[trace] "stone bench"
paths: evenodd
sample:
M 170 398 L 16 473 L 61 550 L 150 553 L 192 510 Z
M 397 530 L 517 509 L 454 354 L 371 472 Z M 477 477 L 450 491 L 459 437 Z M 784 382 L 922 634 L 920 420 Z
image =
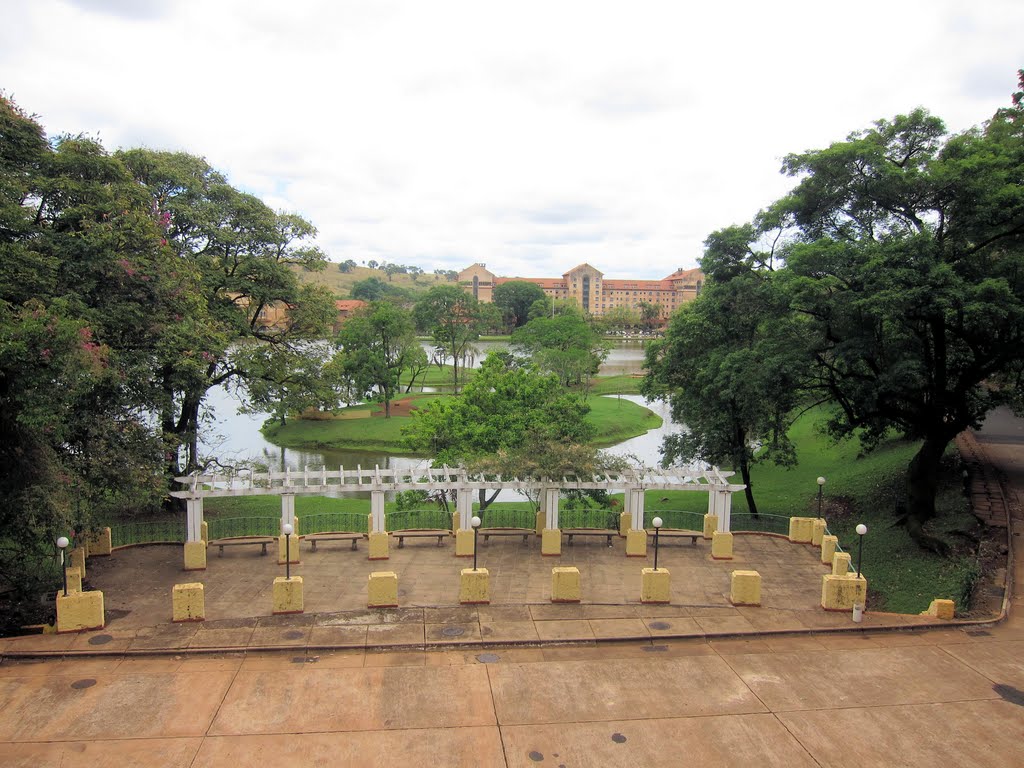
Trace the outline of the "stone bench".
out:
M 679 529 L 669 529 L 661 528 L 659 535 L 659 539 L 672 538 L 684 539 L 688 538 L 691 540 L 691 544 L 695 545 L 698 539 L 703 539 L 703 533 Z M 647 531 L 648 536 L 653 538 L 655 533 L 652 528 Z
M 536 535 L 535 530 L 522 528 L 481 528 L 478 533 L 484 537 L 485 542 L 492 536 L 521 536 L 523 540 L 523 544 L 527 543 L 530 536 Z
M 217 546 L 219 550 L 219 556 L 223 555 L 224 546 L 232 546 L 261 545 L 261 555 L 267 555 L 267 546 L 276 542 L 276 538 L 267 536 L 263 537 L 242 537 L 213 540 L 209 542 L 209 546 Z
M 398 539 L 399 543 L 398 548 L 404 548 L 404 538 L 428 538 L 437 537 L 437 546 L 441 546 L 444 538 L 451 536 L 451 532 L 447 530 L 425 530 L 414 530 L 394 531 L 390 534 Z
M 351 541 L 351 550 L 356 552 L 358 541 L 364 537 L 362 533 L 347 532 L 324 532 L 315 534 L 308 534 L 301 538 L 311 544 L 311 551 L 316 552 L 318 543 L 333 541 Z
M 577 536 L 593 536 L 606 537 L 608 548 L 613 546 L 612 541 L 613 537 L 618 537 L 618 531 L 606 529 L 590 529 L 578 528 L 576 529 L 562 529 L 562 535 L 568 537 L 568 545 L 573 547 L 573 539 Z

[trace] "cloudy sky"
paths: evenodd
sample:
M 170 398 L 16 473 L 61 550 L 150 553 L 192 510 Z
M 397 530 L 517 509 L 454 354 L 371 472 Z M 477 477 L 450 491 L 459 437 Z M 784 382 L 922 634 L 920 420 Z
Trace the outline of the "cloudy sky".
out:
M 709 232 L 747 220 L 793 185 L 777 171 L 784 154 L 823 146 L 873 122 L 924 105 L 956 131 L 981 123 L 1008 102 L 1024 59 L 1024 3 L 1019 0 L 902 0 L 738 2 L 522 0 L 507 2 L 436 0 L 0 0 L 0 87 L 55 135 L 67 132 L 97 134 L 108 148 L 140 146 L 196 153 L 276 209 L 301 213 L 320 229 L 320 243 L 334 261 L 374 259 L 456 270 L 479 260 L 502 275 L 555 276 L 586 260 L 612 277 L 662 277 L 679 267 L 695 267 Z

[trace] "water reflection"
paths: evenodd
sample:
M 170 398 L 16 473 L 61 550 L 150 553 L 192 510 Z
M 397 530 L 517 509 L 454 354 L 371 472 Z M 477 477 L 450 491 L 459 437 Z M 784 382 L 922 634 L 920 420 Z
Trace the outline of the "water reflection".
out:
M 207 415 L 200 445 L 201 454 L 217 456 L 222 463 L 229 464 L 243 461 L 264 463 L 272 470 L 319 468 L 326 465 L 329 469 L 379 466 L 383 468 L 412 469 L 428 466 L 430 460 L 420 457 L 359 451 L 283 448 L 267 441 L 259 429 L 268 416 L 264 414 L 238 414 L 238 400 L 223 388 L 216 388 L 209 391 L 205 404 Z M 656 466 L 660 460 L 660 448 L 663 436 L 681 428 L 672 421 L 666 402 L 648 402 L 640 395 L 611 395 L 612 399 L 625 400 L 648 407 L 664 419 L 661 427 L 606 449 L 614 454 L 635 456 L 648 466 Z M 601 372 L 629 374 L 641 371 L 643 358 L 642 342 L 617 342 Z M 507 346 L 504 342 L 481 342 L 477 345 L 484 353 L 491 348 Z M 475 360 L 478 365 L 482 355 Z

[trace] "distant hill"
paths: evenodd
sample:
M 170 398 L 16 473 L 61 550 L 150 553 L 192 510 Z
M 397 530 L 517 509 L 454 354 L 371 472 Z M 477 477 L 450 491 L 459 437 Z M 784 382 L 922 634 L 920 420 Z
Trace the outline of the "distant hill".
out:
M 421 292 L 439 284 L 445 284 L 449 282 L 445 277 L 430 273 L 420 274 L 415 282 L 409 274 L 394 274 L 390 280 L 384 270 L 358 266 L 346 273 L 339 271 L 337 263 L 328 263 L 323 272 L 307 272 L 300 269 L 295 270 L 303 282 L 326 286 L 338 299 L 349 298 L 351 287 L 354 283 L 374 277 L 393 286 L 414 292 Z

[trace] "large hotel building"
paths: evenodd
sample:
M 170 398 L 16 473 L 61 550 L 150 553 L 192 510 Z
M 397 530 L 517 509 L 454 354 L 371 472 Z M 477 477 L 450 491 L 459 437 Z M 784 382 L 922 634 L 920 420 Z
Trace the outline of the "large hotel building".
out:
M 585 262 L 557 278 L 498 277 L 488 270 L 485 264 L 477 263 L 458 273 L 458 284 L 482 302 L 491 302 L 494 287 L 512 281 L 531 282 L 541 287 L 546 295 L 553 298 L 574 300 L 586 314 L 601 315 L 617 307 L 638 308 L 642 302 L 660 305 L 662 318 L 666 318 L 684 303 L 695 298 L 701 290 L 704 278 L 700 269 L 679 270 L 660 280 L 604 279 L 603 273 Z

